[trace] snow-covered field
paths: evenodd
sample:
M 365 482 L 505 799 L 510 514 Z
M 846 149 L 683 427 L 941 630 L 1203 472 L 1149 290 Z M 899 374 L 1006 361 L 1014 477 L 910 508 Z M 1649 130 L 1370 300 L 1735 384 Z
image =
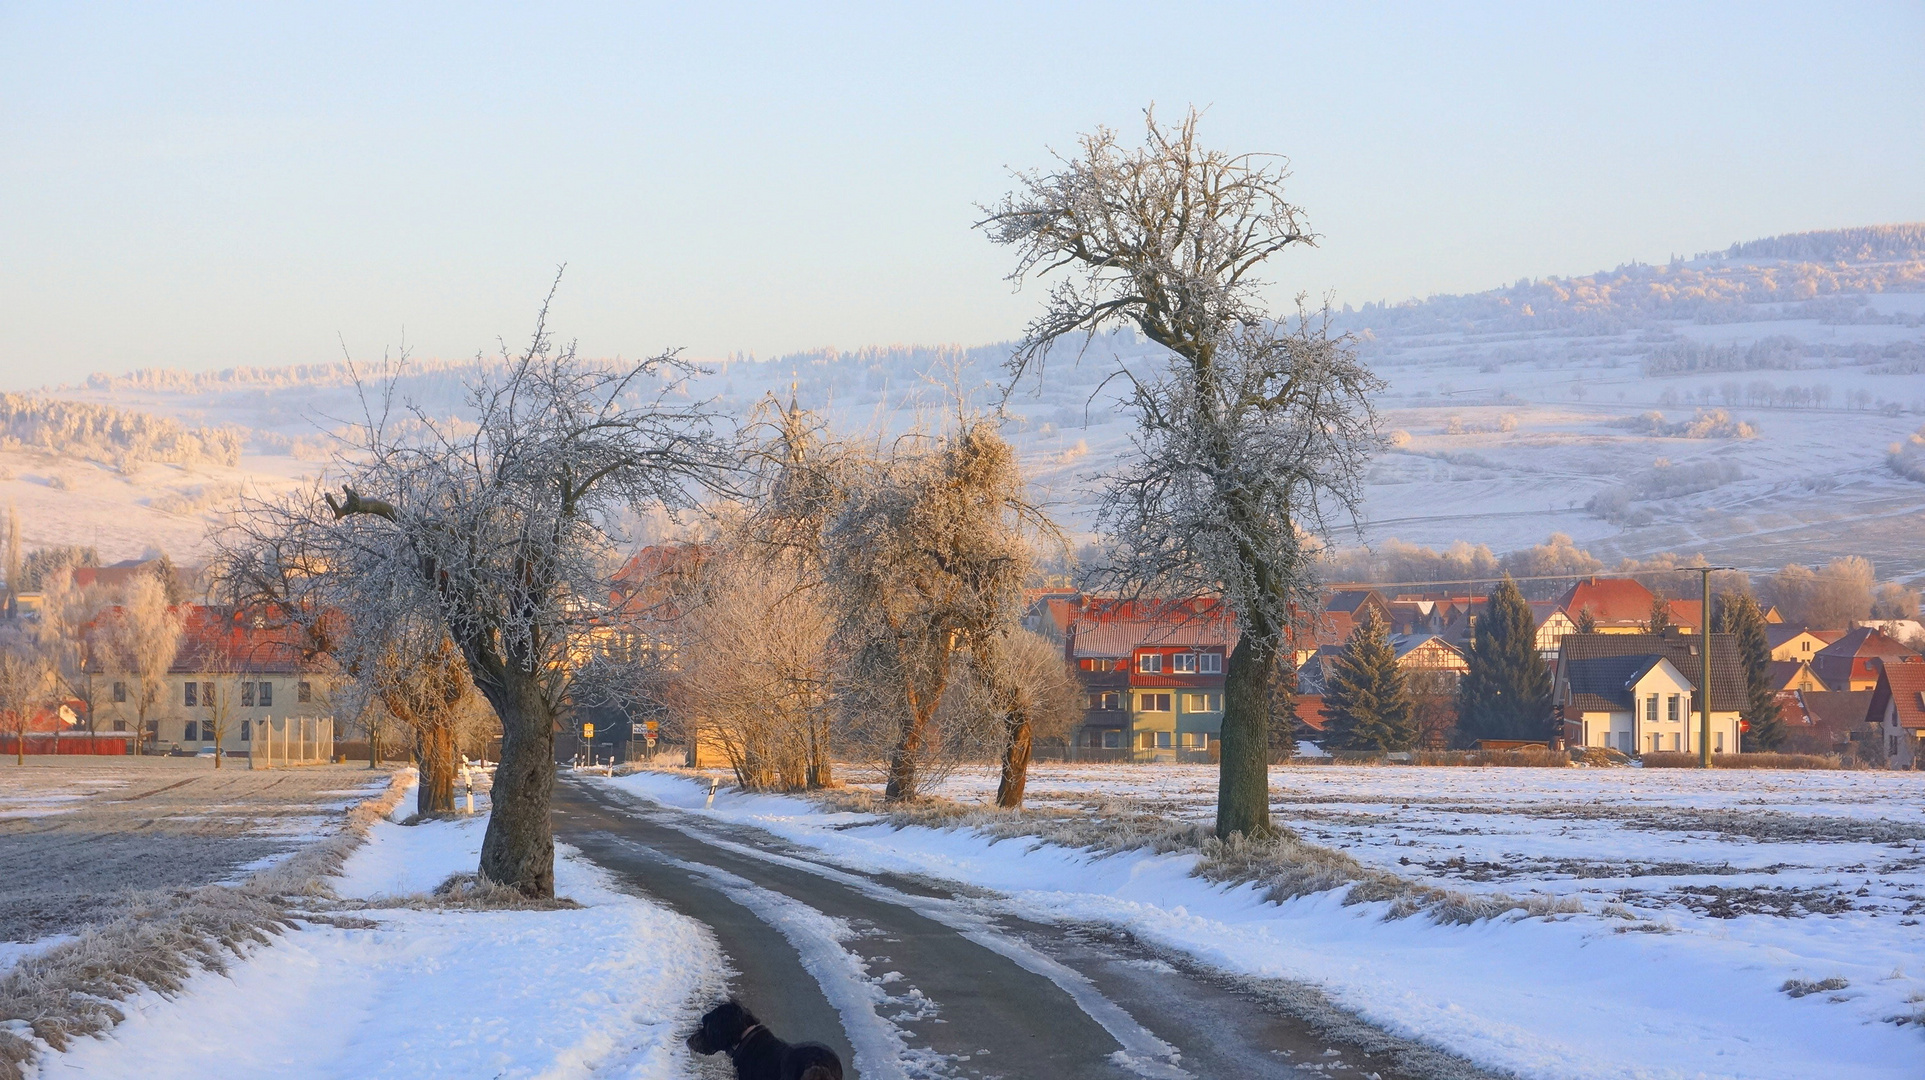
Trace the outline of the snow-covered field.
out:
M 1897 1022 L 1925 1010 L 1925 778 L 1908 774 L 1737 771 L 1282 767 L 1272 772 L 1278 819 L 1371 865 L 1458 890 L 1575 895 L 1586 913 L 1546 919 L 1501 918 L 1467 926 L 1388 917 L 1386 903 L 1344 905 L 1339 892 L 1268 904 L 1251 886 L 1217 887 L 1189 875 L 1194 855 L 1097 855 L 1018 840 L 997 843 L 977 833 L 869 825 L 861 815 L 823 813 L 801 798 L 724 794 L 704 810 L 705 788 L 678 775 L 644 773 L 611 782 L 662 802 L 762 827 L 853 867 L 931 875 L 1001 891 L 1025 917 L 1113 923 L 1146 942 L 1240 975 L 1312 981 L 1371 1022 L 1527 1077 L 1916 1077 L 1925 1058 L 1925 1024 Z M 1176 817 L 1208 818 L 1214 779 L 1208 767 L 1038 766 L 1029 789 L 1036 804 L 1128 802 Z M 994 787 L 987 772 L 952 776 L 945 793 L 966 798 Z
M 677 1078 L 693 1071 L 681 1039 L 693 1025 L 693 1007 L 719 985 L 723 967 L 713 940 L 699 924 L 611 886 L 607 875 L 563 848 L 557 861 L 557 890 L 584 905 L 580 910 L 471 912 L 382 908 L 342 913 L 378 923 L 373 930 L 308 923 L 257 949 L 224 973 L 202 972 L 178 996 L 142 995 L 107 1038 L 82 1041 L 43 1062 L 39 1075 L 138 1080 L 258 1080 L 262 1078 L 588 1077 Z M 476 863 L 486 818 L 405 826 L 383 821 L 350 859 L 336 890 L 344 897 L 362 899 L 424 892 Z

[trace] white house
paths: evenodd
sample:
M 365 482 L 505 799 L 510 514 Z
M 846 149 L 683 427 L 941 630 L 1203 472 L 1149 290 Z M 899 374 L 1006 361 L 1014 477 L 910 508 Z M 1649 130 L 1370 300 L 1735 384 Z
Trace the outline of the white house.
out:
M 1567 744 L 1614 748 L 1630 755 L 1657 752 L 1700 753 L 1700 722 L 1697 712 L 1697 684 L 1702 672 L 1701 638 L 1694 634 L 1599 634 L 1569 634 L 1561 640 L 1552 701 L 1564 720 Z M 1711 749 L 1713 753 L 1737 753 L 1740 747 L 1740 709 L 1745 697 L 1746 678 L 1732 635 L 1712 635 Z

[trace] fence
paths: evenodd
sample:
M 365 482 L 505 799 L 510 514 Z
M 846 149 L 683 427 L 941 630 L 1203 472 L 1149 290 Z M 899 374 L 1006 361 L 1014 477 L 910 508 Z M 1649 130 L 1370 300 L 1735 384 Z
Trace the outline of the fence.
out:
M 249 760 L 251 769 L 264 769 L 331 763 L 335 753 L 334 722 L 331 717 L 301 718 L 262 719 L 253 722 Z
M 129 754 L 129 743 L 135 736 L 131 733 L 43 732 L 30 732 L 25 737 L 27 755 L 98 755 L 123 756 Z M 19 754 L 18 735 L 0 736 L 0 756 Z

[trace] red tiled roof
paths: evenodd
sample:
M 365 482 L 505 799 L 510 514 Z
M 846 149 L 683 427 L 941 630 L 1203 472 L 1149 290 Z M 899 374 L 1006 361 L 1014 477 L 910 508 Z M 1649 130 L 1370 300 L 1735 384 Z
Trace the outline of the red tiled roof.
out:
M 1870 714 L 1875 721 L 1883 722 L 1887 704 L 1895 704 L 1898 723 L 1902 728 L 1925 730 L 1925 664 L 1882 664 L 1878 687 L 1874 690 Z
M 1221 646 L 1227 651 L 1233 649 L 1239 633 L 1235 622 L 1216 601 L 1202 599 L 1179 602 L 1127 601 L 1110 599 L 1087 599 L 1078 606 L 1070 626 L 1072 657 L 1123 657 L 1144 646 L 1196 647 Z

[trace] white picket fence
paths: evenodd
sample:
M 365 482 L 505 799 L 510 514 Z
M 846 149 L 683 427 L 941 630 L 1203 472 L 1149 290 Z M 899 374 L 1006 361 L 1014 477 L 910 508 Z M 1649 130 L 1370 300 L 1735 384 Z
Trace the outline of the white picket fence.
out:
M 333 760 L 335 739 L 334 722 L 331 717 L 267 719 L 254 720 L 250 748 L 250 768 L 257 769 L 325 764 Z

